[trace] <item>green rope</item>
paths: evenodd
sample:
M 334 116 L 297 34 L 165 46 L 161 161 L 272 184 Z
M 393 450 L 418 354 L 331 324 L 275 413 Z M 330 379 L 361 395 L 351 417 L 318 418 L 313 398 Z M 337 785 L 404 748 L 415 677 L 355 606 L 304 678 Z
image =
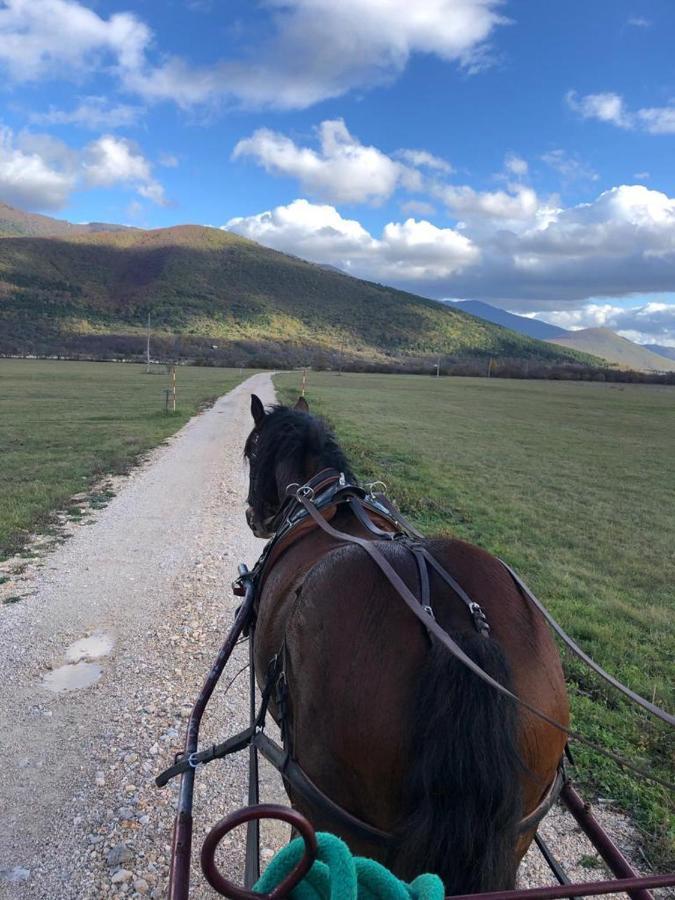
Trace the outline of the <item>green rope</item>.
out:
M 317 836 L 318 848 L 317 857 L 310 871 L 289 896 L 289 900 L 444 900 L 444 886 L 438 875 L 422 874 L 409 884 L 400 880 L 385 867 L 376 861 L 362 857 L 353 857 L 347 845 L 339 838 L 332 834 L 319 832 Z M 304 851 L 304 841 L 297 837 L 276 854 L 254 887 L 254 892 L 269 893 L 292 871 L 302 858 Z

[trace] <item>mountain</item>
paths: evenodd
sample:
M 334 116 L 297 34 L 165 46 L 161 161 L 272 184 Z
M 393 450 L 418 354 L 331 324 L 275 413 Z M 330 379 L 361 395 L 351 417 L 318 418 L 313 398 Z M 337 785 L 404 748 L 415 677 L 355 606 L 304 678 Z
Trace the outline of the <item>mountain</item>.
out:
M 146 320 L 150 314 L 153 354 L 232 364 L 269 366 L 357 364 L 362 367 L 383 368 L 420 361 L 424 370 L 438 357 L 519 358 L 560 365 L 571 361 L 594 362 L 576 351 L 533 340 L 432 301 L 382 285 L 363 281 L 270 249 L 227 231 L 191 225 L 153 230 L 123 229 L 99 230 L 101 226 L 76 226 L 2 207 L 5 238 L 0 236 L 0 353 L 108 357 L 134 357 L 144 353 Z
M 37 214 L 24 212 L 0 202 L 0 237 L 32 236 L 51 237 L 68 237 L 73 235 L 91 233 L 103 231 L 110 232 L 127 230 L 128 226 L 115 225 L 104 223 L 73 224 L 68 222 Z
M 675 361 L 675 347 L 671 347 L 655 344 L 645 344 L 644 347 L 650 351 L 660 356 L 662 356 Z
M 544 340 L 562 336 L 568 333 L 566 330 L 542 321 L 510 313 L 506 311 L 481 301 L 466 300 L 464 301 L 443 301 L 449 304 L 459 307 L 465 312 L 485 320 L 537 339 Z
M 550 343 L 592 354 L 624 368 L 640 371 L 675 371 L 675 361 L 655 354 L 641 346 L 622 337 L 607 328 L 590 328 L 572 332 L 564 336 L 551 339 Z

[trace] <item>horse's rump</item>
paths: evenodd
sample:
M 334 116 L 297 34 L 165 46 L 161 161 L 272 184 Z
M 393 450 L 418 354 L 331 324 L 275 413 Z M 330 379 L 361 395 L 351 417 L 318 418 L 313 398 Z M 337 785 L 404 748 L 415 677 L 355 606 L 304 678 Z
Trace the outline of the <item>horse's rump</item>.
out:
M 361 549 L 351 546 L 311 546 L 322 537 L 307 537 L 278 562 L 261 599 L 256 653 L 259 670 L 264 673 L 268 659 L 285 643 L 286 674 L 289 687 L 289 735 L 292 754 L 323 791 L 350 812 L 381 829 L 411 838 L 415 818 L 418 826 L 417 844 L 428 842 L 423 833 L 445 827 L 448 842 L 458 841 L 461 820 L 473 828 L 481 816 L 469 814 L 468 807 L 492 793 L 491 808 L 510 821 L 533 808 L 554 774 L 564 741 L 555 733 L 549 759 L 542 759 L 543 724 L 520 715 L 446 652 L 432 645 L 427 633 Z M 557 656 L 548 632 L 515 588 L 508 574 L 493 556 L 458 540 L 426 541 L 426 547 L 484 609 L 492 630 L 490 640 L 477 635 L 465 606 L 434 573 L 430 574 L 432 605 L 439 624 L 461 641 L 467 652 L 496 677 L 563 722 L 567 714 L 563 683 L 550 661 Z M 413 591 L 419 593 L 418 572 L 409 551 L 395 543 L 381 542 L 379 547 Z M 420 782 L 422 769 L 448 772 L 447 786 L 461 769 L 444 801 L 436 796 L 434 820 L 419 815 L 426 791 L 438 792 L 438 784 Z M 316 810 L 307 809 L 300 798 L 292 797 L 319 828 L 342 834 L 355 851 L 384 858 L 383 851 L 361 842 Z M 473 753 L 482 760 L 481 785 L 466 775 L 466 764 Z M 419 858 L 419 848 L 389 857 L 388 863 L 409 875 L 403 860 Z M 524 766 L 512 758 L 511 745 L 519 744 Z M 464 834 L 465 843 L 476 845 L 479 836 Z M 454 804 L 453 822 L 438 820 L 450 816 L 449 805 Z M 427 743 L 432 742 L 435 758 L 428 758 Z M 456 719 L 471 710 L 470 723 Z M 533 770 L 532 777 L 522 776 L 527 767 Z M 462 866 L 453 866 L 461 881 Z M 485 890 L 492 882 L 479 881 Z

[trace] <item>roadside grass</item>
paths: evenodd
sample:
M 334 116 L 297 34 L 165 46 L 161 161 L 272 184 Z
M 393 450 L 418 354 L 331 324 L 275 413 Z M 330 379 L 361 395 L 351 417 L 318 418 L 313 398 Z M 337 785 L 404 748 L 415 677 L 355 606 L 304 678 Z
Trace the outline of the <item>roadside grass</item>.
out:
M 390 495 L 425 533 L 449 533 L 482 546 L 509 562 L 573 637 L 601 665 L 644 696 L 669 709 L 673 706 L 673 669 L 675 586 L 675 484 L 672 455 L 675 444 L 675 388 L 660 386 L 381 375 L 312 374 L 307 394 L 311 409 L 332 422 L 361 479 L 386 481 Z M 665 727 L 635 709 L 573 659 L 564 654 L 575 727 L 586 735 L 667 780 L 673 779 L 672 737 Z M 665 864 L 672 852 L 672 810 L 667 791 L 635 776 L 582 745 L 574 743 L 575 778 L 588 791 L 631 813 L 645 834 L 653 863 Z M 275 377 L 282 402 L 296 401 L 299 379 L 295 373 Z
M 55 511 L 62 509 L 73 495 L 87 491 L 106 474 L 126 473 L 139 456 L 178 430 L 190 417 L 251 374 L 251 370 L 239 375 L 239 370 L 181 366 L 177 371 L 177 413 L 165 414 L 163 389 L 169 385 L 165 367 L 153 366 L 154 374 L 145 375 L 145 366 L 128 364 L 0 359 L 0 559 L 21 551 L 30 534 L 53 525 Z M 106 504 L 110 493 L 103 489 L 90 498 L 94 509 Z M 87 513 L 77 505 L 66 510 L 71 519 L 81 519 Z

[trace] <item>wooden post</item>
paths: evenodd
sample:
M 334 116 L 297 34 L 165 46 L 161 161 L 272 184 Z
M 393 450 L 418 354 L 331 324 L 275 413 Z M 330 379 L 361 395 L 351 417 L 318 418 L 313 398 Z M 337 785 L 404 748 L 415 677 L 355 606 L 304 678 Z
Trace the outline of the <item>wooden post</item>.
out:
M 436 369 L 436 377 L 439 377 L 440 375 L 440 357 L 437 362 L 435 367 Z
M 172 401 L 172 412 L 176 413 L 176 366 L 172 366 L 170 370 L 170 374 Z
M 301 396 L 304 397 L 305 395 L 307 376 L 307 371 L 306 367 L 304 368 L 303 369 L 303 373 L 301 385 Z
M 150 374 L 150 312 L 148 312 L 147 321 L 146 348 L 146 374 Z

